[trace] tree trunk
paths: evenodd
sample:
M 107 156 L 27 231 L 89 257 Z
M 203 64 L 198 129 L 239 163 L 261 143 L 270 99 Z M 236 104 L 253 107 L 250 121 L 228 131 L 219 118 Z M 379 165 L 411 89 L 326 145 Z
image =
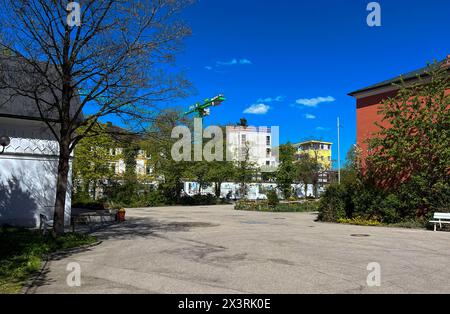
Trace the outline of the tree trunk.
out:
M 217 198 L 220 198 L 221 186 L 221 182 L 216 182 L 215 185 L 215 194 Z
M 70 143 L 70 139 L 63 139 L 60 143 L 60 151 L 58 167 L 57 181 L 56 194 L 54 216 L 54 231 L 56 235 L 60 235 L 64 233 L 64 225 L 66 197 L 68 185 L 69 166 L 70 156 L 70 148 L 69 150 Z

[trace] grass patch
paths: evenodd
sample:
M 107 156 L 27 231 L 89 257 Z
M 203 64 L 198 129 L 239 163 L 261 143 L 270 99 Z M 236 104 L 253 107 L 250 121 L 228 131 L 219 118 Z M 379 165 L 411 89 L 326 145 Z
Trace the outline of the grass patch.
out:
M 415 229 L 431 229 L 431 225 L 429 225 L 427 221 L 421 220 L 406 220 L 406 221 L 390 224 L 387 226 L 392 227 L 404 228 Z
M 427 221 L 421 220 L 406 220 L 402 222 L 394 223 L 384 223 L 377 220 L 371 219 L 367 219 L 360 217 L 350 218 L 342 218 L 338 219 L 337 223 L 357 225 L 364 226 L 373 226 L 394 227 L 398 228 L 419 229 L 431 229 Z
M 43 235 L 37 231 L 20 228 L 0 227 L 0 293 L 18 293 L 30 276 L 40 270 L 42 260 L 46 254 L 94 243 L 97 238 L 87 235 L 69 233 L 54 239 L 51 235 Z
M 306 202 L 298 203 L 280 203 L 274 207 L 272 211 L 275 212 L 314 212 L 318 211 L 318 202 L 314 201 L 304 201 Z

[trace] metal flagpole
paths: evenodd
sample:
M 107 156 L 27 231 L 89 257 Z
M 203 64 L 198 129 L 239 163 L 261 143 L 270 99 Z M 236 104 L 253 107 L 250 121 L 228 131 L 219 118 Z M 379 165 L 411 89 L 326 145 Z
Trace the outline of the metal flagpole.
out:
M 339 117 L 337 117 L 337 132 L 338 148 L 337 146 L 338 152 L 338 182 L 340 185 L 341 179 L 341 174 L 340 157 L 340 124 Z

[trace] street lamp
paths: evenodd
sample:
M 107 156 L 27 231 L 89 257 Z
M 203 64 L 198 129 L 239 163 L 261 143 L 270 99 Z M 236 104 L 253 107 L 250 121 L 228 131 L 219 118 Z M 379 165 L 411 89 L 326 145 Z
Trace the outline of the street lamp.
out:
M 1 155 L 4 151 L 6 146 L 8 146 L 10 143 L 10 138 L 8 136 L 4 135 L 0 136 L 0 146 L 2 146 L 2 151 L 0 153 Z

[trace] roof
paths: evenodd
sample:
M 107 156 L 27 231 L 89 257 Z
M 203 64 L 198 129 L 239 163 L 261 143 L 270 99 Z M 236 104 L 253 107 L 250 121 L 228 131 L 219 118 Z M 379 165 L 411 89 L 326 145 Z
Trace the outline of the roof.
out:
M 107 122 L 105 125 L 105 129 L 106 133 L 110 135 L 115 141 L 121 142 L 125 142 L 130 143 L 128 142 L 136 141 L 141 139 L 139 134 L 131 132 L 131 131 L 112 124 L 111 122 Z
M 258 127 L 252 126 L 243 127 L 245 126 L 240 126 L 228 125 L 230 126 L 226 126 L 226 128 L 228 131 L 251 132 L 266 133 L 270 133 L 271 131 L 271 127 L 259 126 Z
M 334 143 L 330 142 L 315 140 L 309 140 L 307 141 L 302 142 L 298 143 L 292 145 L 295 146 L 302 146 L 302 145 L 315 143 L 320 144 L 326 144 L 331 145 Z
M 408 81 L 416 79 L 419 77 L 424 77 L 428 76 L 429 66 L 425 66 L 425 67 L 406 73 L 400 75 L 390 79 L 380 82 L 358 90 L 352 92 L 347 95 L 354 96 L 358 94 L 385 87 L 391 86 L 399 83 L 403 80 L 404 81 Z M 450 54 L 447 58 L 437 63 L 438 65 L 442 66 L 446 66 L 450 72 Z
M 55 99 L 50 88 L 46 88 L 45 83 L 40 84 L 43 80 L 43 76 L 33 69 L 27 63 L 20 60 L 19 57 L 11 56 L 4 56 L 0 55 L 0 116 L 13 118 L 33 120 L 42 120 L 43 116 L 47 120 L 57 122 L 59 117 L 58 113 L 53 105 Z M 78 96 L 72 98 L 71 107 L 70 109 L 73 116 L 80 105 L 80 100 Z M 35 101 L 32 97 L 31 89 L 36 90 L 42 112 L 42 117 L 39 111 Z M 58 75 L 55 69 L 48 68 L 48 76 L 55 78 L 55 85 L 58 86 Z M 57 91 L 56 95 L 59 99 L 61 92 Z M 30 90 L 22 92 L 25 87 Z M 15 91 L 21 89 L 20 95 Z

